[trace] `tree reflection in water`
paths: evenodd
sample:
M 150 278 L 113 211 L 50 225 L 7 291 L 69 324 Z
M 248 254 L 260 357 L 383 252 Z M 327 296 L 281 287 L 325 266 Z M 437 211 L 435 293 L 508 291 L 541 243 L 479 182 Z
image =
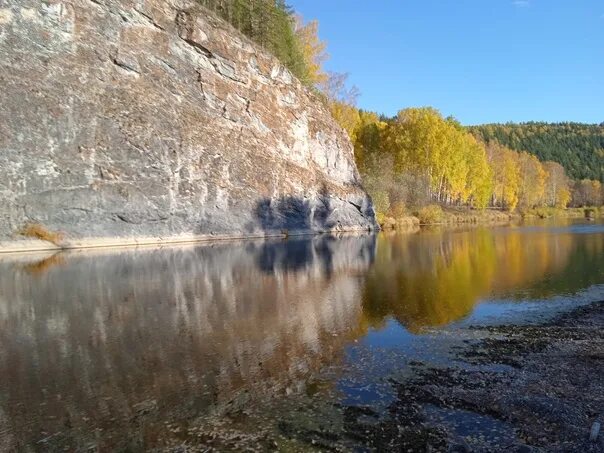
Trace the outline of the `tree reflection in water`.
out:
M 368 272 L 363 295 L 363 312 L 372 326 L 378 326 L 390 315 L 412 332 L 420 332 L 422 328 L 442 326 L 468 315 L 483 297 L 528 295 L 532 298 L 549 297 L 561 291 L 576 291 L 600 282 L 604 248 L 604 237 L 601 233 L 578 238 L 570 232 L 553 234 L 541 231 L 529 232 L 523 229 L 509 229 L 470 228 L 463 231 L 434 231 L 414 236 L 396 235 L 380 235 L 375 265 Z M 578 275 L 576 266 L 582 266 L 583 272 Z M 549 285 L 541 284 L 545 280 Z

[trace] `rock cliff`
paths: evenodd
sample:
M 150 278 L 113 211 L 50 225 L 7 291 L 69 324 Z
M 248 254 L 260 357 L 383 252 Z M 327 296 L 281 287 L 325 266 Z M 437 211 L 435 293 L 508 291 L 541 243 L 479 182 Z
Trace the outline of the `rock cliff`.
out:
M 55 234 L 62 246 L 102 245 L 144 242 L 190 240 L 219 236 L 240 236 L 375 228 L 372 204 L 361 186 L 350 142 L 317 97 L 298 82 L 276 59 L 191 0 L 0 0 L 0 80 L 2 87 L 0 110 L 0 236 L 3 250 L 32 246 L 25 236 L 46 237 L 42 234 L 23 234 L 27 224 Z

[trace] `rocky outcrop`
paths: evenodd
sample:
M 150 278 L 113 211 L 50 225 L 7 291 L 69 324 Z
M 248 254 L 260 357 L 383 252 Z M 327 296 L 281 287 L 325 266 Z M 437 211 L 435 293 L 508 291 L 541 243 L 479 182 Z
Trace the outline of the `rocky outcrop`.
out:
M 0 0 L 0 79 L 2 86 L 0 113 L 0 236 L 4 249 L 26 245 L 22 227 L 33 224 L 60 235 L 60 245 L 69 246 L 196 239 L 218 236 L 240 236 L 373 228 L 375 224 L 371 201 L 361 187 L 350 142 L 317 97 L 299 83 L 277 60 L 191 0 Z

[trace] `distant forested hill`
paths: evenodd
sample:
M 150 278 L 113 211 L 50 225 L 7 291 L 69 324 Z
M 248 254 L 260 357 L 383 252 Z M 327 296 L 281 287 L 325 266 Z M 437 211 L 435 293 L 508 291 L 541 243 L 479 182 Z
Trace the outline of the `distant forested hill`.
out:
M 536 155 L 542 161 L 555 161 L 564 166 L 569 176 L 575 179 L 581 179 L 585 178 L 604 181 L 604 123 L 597 125 L 574 123 L 553 123 L 530 122 L 517 124 L 510 123 L 504 124 L 489 124 L 469 127 L 470 131 L 483 140 L 487 142 L 495 140 L 501 144 L 515 150 L 526 151 Z

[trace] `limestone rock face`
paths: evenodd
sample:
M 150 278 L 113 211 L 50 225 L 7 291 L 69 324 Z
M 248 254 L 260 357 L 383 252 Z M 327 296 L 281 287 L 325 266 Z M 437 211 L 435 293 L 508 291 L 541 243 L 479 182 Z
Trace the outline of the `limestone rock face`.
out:
M 373 205 L 361 186 L 350 141 L 316 96 L 302 86 L 276 59 L 196 3 L 188 0 L 0 0 L 0 79 L 2 90 L 0 121 L 0 241 L 19 241 L 18 232 L 28 223 L 40 224 L 50 231 L 62 233 L 65 245 L 84 244 L 98 240 L 138 241 L 143 238 L 174 239 L 224 235 L 254 235 L 347 229 L 370 229 L 375 227 Z

